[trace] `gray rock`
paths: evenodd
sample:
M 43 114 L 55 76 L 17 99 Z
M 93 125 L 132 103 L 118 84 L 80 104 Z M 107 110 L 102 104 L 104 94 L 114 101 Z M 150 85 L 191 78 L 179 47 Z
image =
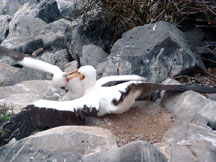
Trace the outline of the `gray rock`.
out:
M 29 80 L 42 80 L 49 79 L 49 81 L 52 77 L 52 75 L 48 73 L 33 69 L 32 69 L 25 67 L 23 68 L 21 68 L 17 73 L 13 75 L 13 79 L 15 82 L 11 85 L 13 85 L 22 81 Z
M 208 97 L 210 99 L 216 101 L 216 94 L 209 94 Z
M 188 162 L 201 162 L 206 161 L 211 162 L 215 162 L 216 157 L 215 148 L 215 141 L 216 143 L 215 137 L 206 137 L 198 134 L 192 136 L 188 139 L 178 142 L 181 144 L 176 144 L 172 146 L 171 153 L 171 161 L 176 162 L 183 162 L 181 161 Z
M 79 17 L 80 12 L 84 5 L 84 0 L 56 0 L 60 14 L 61 17 L 68 20 L 73 20 L 77 18 L 78 15 Z
M 24 3 L 29 2 L 36 2 L 39 0 L 12 0 L 14 1 L 8 0 L 1 0 L 0 3 L 0 15 L 12 15 L 10 16 L 14 15 L 14 14 Z
M 11 20 L 12 17 L 8 15 L 0 15 L 0 43 L 8 36 L 9 32 L 9 24 Z
M 47 23 L 49 23 L 53 22 L 58 19 L 60 18 L 60 14 L 58 9 L 57 2 L 54 0 L 43 0 L 39 3 L 38 7 L 38 11 L 36 17 L 40 18 L 41 19 Z
M 91 65 L 95 67 L 100 63 L 107 60 L 107 56 L 106 52 L 102 51 L 104 50 L 92 44 L 88 45 L 86 45 L 82 47 L 82 56 L 80 58 L 80 64 L 83 65 Z
M 216 121 L 215 114 L 216 114 L 215 107 L 216 102 L 206 98 L 198 93 L 191 91 L 186 91 L 188 92 L 180 93 L 166 92 L 162 98 L 161 104 L 166 107 L 170 110 L 174 112 L 177 117 L 177 121 L 173 124 L 163 136 L 163 140 L 166 150 L 167 151 L 163 150 L 170 159 L 170 161 L 177 162 L 183 161 L 187 162 L 194 161 L 207 161 L 211 162 L 215 161 L 216 155 L 216 146 L 215 125 Z M 175 83 L 175 80 L 166 80 L 163 84 L 170 84 Z
M 76 70 L 78 67 L 78 62 L 79 61 L 76 60 L 72 61 L 64 65 L 64 71 L 66 72 L 70 72 Z
M 103 151 L 89 155 L 85 155 L 82 159 L 83 162 L 96 162 L 94 161 L 101 162 L 141 162 L 139 161 L 148 162 L 167 162 L 167 160 L 165 156 L 161 153 L 152 145 L 148 142 L 144 141 L 134 141 L 136 142 L 132 142 L 124 146 L 117 149 L 110 150 L 106 151 Z
M 46 22 L 46 23 L 50 23 L 58 19 L 59 17 L 59 12 L 56 1 L 54 0 L 43 0 L 41 1 L 33 0 L 26 3 L 22 3 L 24 4 L 18 9 L 14 15 L 15 17 L 24 16 L 37 17 L 42 20 Z
M 111 23 L 109 24 L 107 19 L 103 17 L 101 18 L 97 18 L 100 16 L 96 15 L 98 16 L 91 17 L 89 21 L 85 24 L 76 26 L 72 33 L 72 41 L 70 49 L 70 52 L 73 59 L 78 60 L 79 60 L 82 55 L 82 48 L 84 45 L 93 44 L 101 48 L 105 51 L 109 51 L 110 48 L 114 40 L 114 37 L 112 36 L 115 36 L 115 38 L 119 38 L 120 36 L 123 32 L 119 26 L 119 29 L 116 33 L 116 30 L 115 25 Z
M 107 61 L 105 61 L 100 63 L 99 63 L 96 68 L 97 76 L 97 78 L 101 78 L 103 75 L 105 70 L 106 64 L 107 66 Z
M 179 162 L 183 161 L 187 162 L 196 161 L 203 161 L 214 162 L 216 157 L 216 144 L 215 146 L 216 141 L 215 132 L 214 132 L 208 127 L 207 126 L 207 119 L 199 115 L 197 115 L 189 122 L 185 122 L 184 120 L 180 121 L 180 120 L 175 123 L 165 134 L 162 140 L 166 142 L 171 146 L 170 151 L 170 157 L 171 161 Z
M 38 133 L 22 140 L 14 142 L 15 143 L 10 143 L 0 148 L 0 161 L 14 161 L 18 162 L 29 161 L 39 162 L 56 161 L 80 161 L 82 156 L 85 154 L 89 154 L 103 150 L 107 150 L 117 148 L 116 140 L 113 134 L 109 131 L 105 129 L 95 127 L 67 126 L 62 126 L 64 127 L 59 127 Z
M 49 52 L 43 53 L 43 56 L 42 54 L 41 59 L 45 61 L 46 62 L 57 65 L 59 67 L 62 69 L 64 69 L 65 64 L 69 62 L 70 60 L 70 56 L 67 51 L 66 49 L 61 49 L 63 50 L 59 50 L 54 53 Z
M 1 56 L 3 57 L 0 57 L 0 66 L 5 65 L 15 65 L 17 62 L 13 59 L 9 57 L 5 56 Z M 1 84 L 0 83 L 0 85 L 1 85 Z
M 27 16 L 23 15 L 25 16 L 14 16 L 11 21 L 9 27 L 9 33 L 8 38 L 13 37 L 33 37 L 35 35 L 34 33 L 43 29 L 44 27 L 45 29 L 48 25 L 42 20 L 38 18 L 31 16 Z
M 148 78 L 149 80 L 153 80 L 155 82 L 159 82 L 163 80 L 169 76 L 171 77 L 191 70 L 197 67 L 206 70 L 200 57 L 196 56 L 190 49 L 187 44 L 187 40 L 185 38 L 183 33 L 174 26 L 168 23 L 164 22 L 160 22 L 153 24 L 148 24 L 143 26 L 137 27 L 123 34 L 123 37 L 116 42 L 112 48 L 108 61 L 106 70 L 105 71 L 105 75 L 115 74 L 117 65 L 120 67 L 120 74 L 138 74 Z
M 69 48 L 69 45 L 71 41 L 70 37 L 71 37 L 72 30 L 70 22 L 66 20 L 62 19 L 61 19 L 50 24 L 46 24 L 41 20 L 37 18 L 33 18 L 24 16 L 20 16 L 17 20 L 17 23 L 14 23 L 15 30 L 15 32 L 11 26 L 13 32 L 10 34 L 8 38 L 3 41 L 1 45 L 10 49 L 13 50 L 19 51 L 23 53 L 27 53 L 30 54 L 39 48 L 43 47 L 44 49 L 55 48 Z M 28 22 L 26 23 L 22 23 L 23 21 Z M 21 25 L 16 25 L 16 24 L 20 24 Z
M 13 75 L 14 75 L 21 69 L 17 68 L 16 68 L 4 63 L 4 62 L 2 63 L 1 61 L 0 66 L 0 86 L 2 86 L 11 85 L 11 81 L 12 83 L 14 79 L 13 80 Z
M 170 144 L 175 144 L 191 136 L 192 135 L 201 134 L 207 136 L 214 133 L 213 132 L 212 129 L 207 125 L 208 121 L 205 117 L 201 117 L 203 116 L 197 114 L 196 116 L 195 114 L 191 120 L 184 120 L 180 119 L 176 121 L 175 122 L 168 130 L 164 135 L 163 137 L 163 141 L 165 141 L 169 143 Z
M 48 26 L 47 25 L 45 22 L 38 18 L 30 16 L 14 16 L 11 21 L 9 25 L 9 34 L 7 38 L 1 43 L 1 45 L 8 48 L 12 50 L 21 51 L 19 52 L 31 54 L 34 51 L 41 47 L 43 47 L 43 43 L 41 38 L 36 38 L 34 33 L 36 33 L 44 28 Z
M 186 121 L 192 119 L 194 115 L 199 114 L 208 119 L 209 121 L 216 122 L 216 115 L 215 117 L 216 111 L 214 107 L 216 106 L 216 101 L 211 101 L 213 100 L 208 99 L 202 95 L 198 93 L 191 91 L 186 91 L 188 92 L 180 93 L 181 94 L 175 93 L 170 93 L 166 94 L 165 98 L 162 99 L 161 104 L 166 107 L 170 110 L 173 111 L 178 118 Z
M 61 19 L 56 21 L 52 23 L 50 23 L 47 27 L 42 29 L 36 33 L 35 34 L 37 37 L 38 38 L 42 39 L 43 43 L 43 46 L 45 49 L 50 48 L 59 48 L 63 49 L 65 48 L 69 48 L 71 40 L 72 28 L 70 21 L 68 21 L 64 19 Z
M 16 113 L 18 112 L 27 105 L 32 104 L 32 102 L 36 101 L 40 99 L 58 99 L 59 96 L 58 95 L 54 93 L 54 89 L 52 88 L 51 81 L 42 80 L 40 81 L 37 80 L 33 81 L 24 81 L 14 86 L 8 86 L 0 87 L 0 105 L 5 105 L 6 107 L 13 108 L 14 113 Z

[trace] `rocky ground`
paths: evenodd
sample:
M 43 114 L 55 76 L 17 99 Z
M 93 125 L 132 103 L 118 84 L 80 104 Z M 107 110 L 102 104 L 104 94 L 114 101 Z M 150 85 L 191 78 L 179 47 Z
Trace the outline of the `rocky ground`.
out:
M 106 19 L 98 17 L 99 11 L 93 12 L 83 24 L 82 15 L 77 16 L 87 1 L 67 0 L 1 0 L 0 5 L 0 42 L 2 46 L 30 55 L 36 59 L 42 60 L 58 66 L 66 71 L 76 64 L 82 65 L 91 64 L 97 69 L 97 77 L 117 74 L 117 66 L 120 74 L 136 74 L 144 76 L 150 82 L 161 82 L 165 84 L 178 84 L 177 80 L 184 84 L 203 85 L 215 85 L 216 36 L 214 29 L 204 28 L 197 28 L 190 24 L 183 29 L 163 21 L 136 27 L 124 33 L 122 29 L 116 31 L 114 26 L 106 23 Z M 13 140 L 7 145 L 0 147 L 0 161 L 14 161 L 18 162 L 29 161 L 41 162 L 54 161 L 76 161 L 93 162 L 97 161 L 120 162 L 132 161 L 163 162 L 201 162 L 205 161 L 215 162 L 216 156 L 216 108 L 215 95 L 207 95 L 190 91 L 183 93 L 161 93 L 160 99 L 155 103 L 150 101 L 138 102 L 129 112 L 119 115 L 111 115 L 95 118 L 88 118 L 86 126 L 67 126 L 59 127 L 40 132 L 18 141 Z M 51 75 L 33 69 L 21 68 L 12 60 L 7 58 L 0 58 L 0 107 L 12 107 L 14 113 L 18 113 L 25 106 L 40 99 L 58 100 L 65 92 L 58 93 L 51 88 L 50 83 Z M 113 38 L 114 34 L 118 40 L 114 42 Z

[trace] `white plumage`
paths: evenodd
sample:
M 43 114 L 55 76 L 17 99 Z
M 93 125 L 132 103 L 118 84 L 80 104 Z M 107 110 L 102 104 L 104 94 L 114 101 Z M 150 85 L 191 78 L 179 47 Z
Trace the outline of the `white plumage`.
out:
M 105 83 L 112 81 L 127 80 L 129 79 L 125 76 L 115 76 L 107 77 L 100 79 L 96 82 L 96 71 L 92 66 L 86 65 L 88 66 L 83 66 L 78 70 L 79 76 L 75 76 L 78 77 L 78 78 L 84 76 L 85 78 L 76 83 L 83 87 L 83 96 L 77 99 L 70 101 L 56 101 L 40 100 L 33 103 L 35 107 L 51 108 L 64 111 L 73 111 L 78 109 L 82 109 L 85 105 L 90 108 L 94 108 L 98 111 L 97 115 L 100 116 L 111 113 L 115 113 L 117 114 L 122 113 L 128 110 L 132 105 L 137 97 L 140 93 L 140 91 L 137 91 L 127 96 L 121 104 L 117 105 L 113 104 L 113 100 L 120 100 L 122 93 L 126 92 L 128 86 L 132 84 L 133 83 L 138 83 L 138 81 L 133 81 L 127 82 L 113 86 L 109 87 L 102 87 L 102 85 L 107 84 Z M 134 75 L 130 75 L 129 78 L 133 80 L 142 80 L 143 78 L 139 76 Z

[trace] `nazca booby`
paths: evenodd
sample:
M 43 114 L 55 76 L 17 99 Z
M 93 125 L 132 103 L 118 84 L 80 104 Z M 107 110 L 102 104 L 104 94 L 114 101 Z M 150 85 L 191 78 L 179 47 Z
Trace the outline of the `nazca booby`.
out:
M 12 138 L 20 139 L 29 135 L 34 131 L 38 129 L 44 130 L 45 129 L 63 125 L 80 125 L 85 124 L 85 118 L 88 116 L 101 116 L 112 113 L 119 114 L 128 111 L 135 101 L 135 99 L 142 95 L 146 96 L 156 91 L 165 90 L 178 91 L 183 92 L 189 90 L 193 90 L 198 92 L 207 93 L 216 93 L 216 88 L 212 87 L 191 86 L 177 85 L 165 85 L 150 83 L 145 83 L 141 81 L 131 81 L 123 83 L 113 86 L 109 87 L 105 87 L 101 86 L 103 81 L 97 83 L 96 78 L 96 70 L 91 66 L 87 65 L 80 68 L 71 75 L 69 79 L 78 78 L 79 80 L 78 84 L 83 85 L 84 92 L 83 96 L 77 99 L 69 101 L 59 101 L 39 100 L 35 102 L 31 105 L 29 105 L 20 112 L 12 117 L 10 122 L 6 123 L 3 128 L 3 130 L 10 130 L 6 132 L 4 137 L 0 137 L 0 143 L 6 143 Z
M 54 87 L 59 88 L 64 87 L 68 92 L 64 98 L 61 100 L 70 100 L 78 98 L 82 96 L 83 96 L 84 92 L 83 88 L 80 84 L 76 84 L 80 81 L 78 78 L 71 79 L 67 79 L 74 76 L 75 72 L 77 72 L 77 70 L 70 72 L 63 72 L 58 66 L 50 64 L 41 60 L 35 59 L 30 57 L 26 57 L 25 54 L 23 54 L 19 52 L 10 50 L 2 46 L 0 46 L 0 56 L 2 55 L 9 56 L 15 60 L 17 61 L 17 63 L 25 67 L 31 68 L 46 72 L 52 74 L 53 74 L 52 83 Z M 115 76 L 110 76 L 104 77 L 98 80 L 98 85 L 103 85 L 113 81 L 120 81 L 139 80 L 143 80 L 144 78 L 137 75 L 119 75 Z

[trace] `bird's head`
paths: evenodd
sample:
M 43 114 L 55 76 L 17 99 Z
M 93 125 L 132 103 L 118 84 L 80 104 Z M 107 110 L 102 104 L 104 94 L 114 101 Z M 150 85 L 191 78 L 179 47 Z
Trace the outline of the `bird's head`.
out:
M 96 70 L 93 66 L 87 65 L 85 66 L 83 66 L 76 70 L 72 72 L 67 73 L 67 81 L 69 81 L 74 78 L 79 77 L 79 79 L 81 83 L 85 89 L 90 87 L 94 85 L 96 82 Z
M 61 87 L 59 88 L 65 87 L 68 81 L 67 80 L 67 74 L 64 72 L 60 72 L 62 73 L 56 73 L 54 76 L 53 74 L 52 83 L 54 86 L 54 87 L 58 88 Z

